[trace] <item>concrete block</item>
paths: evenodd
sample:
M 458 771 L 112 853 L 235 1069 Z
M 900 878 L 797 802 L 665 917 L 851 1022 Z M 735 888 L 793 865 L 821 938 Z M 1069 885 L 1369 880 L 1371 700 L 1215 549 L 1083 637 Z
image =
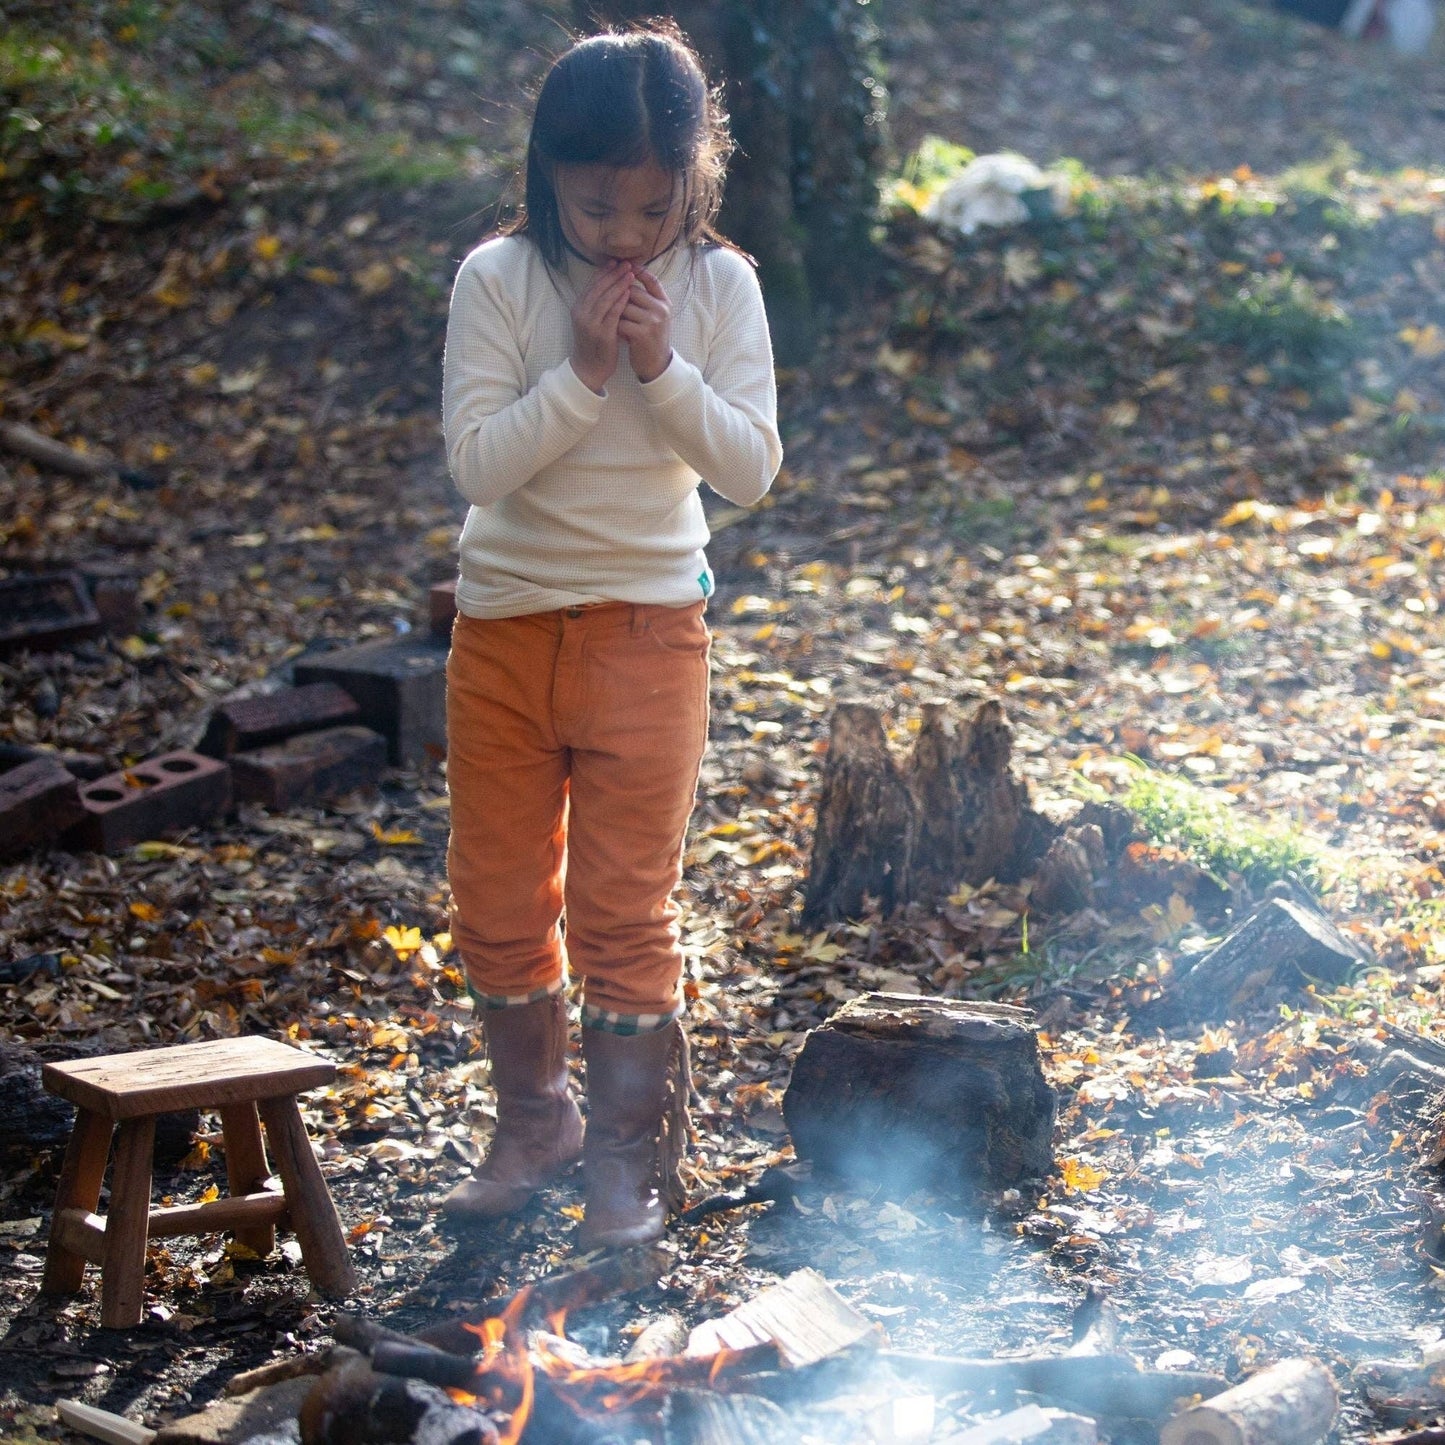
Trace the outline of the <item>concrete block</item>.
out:
M 230 808 L 232 800 L 231 770 L 227 764 L 186 750 L 158 756 L 84 785 L 79 792 L 86 816 L 65 835 L 68 846 L 114 854 L 139 842 L 202 825 Z
M 424 635 L 409 635 L 396 639 L 367 643 L 297 663 L 293 672 L 298 685 L 327 681 L 345 689 L 361 707 L 360 723 L 382 734 L 388 740 L 389 758 L 394 765 L 413 765 L 445 757 L 446 667 L 448 645 L 444 640 Z
M 84 817 L 85 810 L 80 798 L 80 784 L 77 778 L 58 762 L 48 758 L 37 758 L 0 774 L 0 859 L 17 857 L 35 847 L 54 841 Z
M 23 574 L 0 581 L 0 656 L 22 650 L 52 651 L 101 634 L 105 627 L 81 575 L 71 570 L 45 573 Z
M 227 759 L 235 753 L 263 748 L 299 734 L 355 723 L 361 715 L 355 698 L 334 683 L 317 683 L 295 688 L 226 701 L 215 707 L 196 750 L 208 756 Z
M 451 580 L 433 585 L 429 590 L 428 599 L 430 631 L 439 637 L 450 637 L 457 610 L 456 601 L 457 580 Z
M 364 727 L 344 726 L 300 734 L 264 748 L 238 753 L 230 757 L 235 795 L 240 801 L 256 801 L 277 812 L 301 803 L 329 799 L 376 782 L 387 763 L 387 741 L 378 733 Z

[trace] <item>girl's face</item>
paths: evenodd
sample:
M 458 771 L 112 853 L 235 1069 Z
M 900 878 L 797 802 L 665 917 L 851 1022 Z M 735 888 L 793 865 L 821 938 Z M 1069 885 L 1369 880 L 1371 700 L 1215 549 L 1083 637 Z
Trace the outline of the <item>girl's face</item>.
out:
M 591 265 L 604 266 L 614 259 L 644 266 L 669 248 L 678 238 L 684 216 L 683 188 L 678 177 L 652 161 L 638 166 L 562 165 L 556 168 L 554 183 L 563 232 L 568 243 Z

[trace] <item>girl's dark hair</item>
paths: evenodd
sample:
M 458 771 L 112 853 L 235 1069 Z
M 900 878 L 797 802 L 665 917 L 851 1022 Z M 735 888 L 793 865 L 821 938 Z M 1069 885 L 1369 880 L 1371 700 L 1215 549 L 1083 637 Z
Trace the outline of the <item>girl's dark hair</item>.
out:
M 732 147 L 725 114 L 717 94 L 709 87 L 697 57 L 675 21 L 657 20 L 592 36 L 573 45 L 552 64 L 539 90 L 526 157 L 524 207 L 503 231 L 532 238 L 548 265 L 560 265 L 569 247 L 563 232 L 555 185 L 558 165 L 635 166 L 652 162 L 682 179 L 684 216 L 678 240 L 727 244 L 715 228 L 726 163 Z

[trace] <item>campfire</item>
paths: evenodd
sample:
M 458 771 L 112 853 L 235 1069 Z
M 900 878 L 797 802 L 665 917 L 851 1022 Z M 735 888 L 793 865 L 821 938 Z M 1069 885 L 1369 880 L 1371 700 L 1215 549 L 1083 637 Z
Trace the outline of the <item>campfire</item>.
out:
M 882 1330 L 843 1300 L 819 1273 L 804 1268 L 724 1315 L 688 1329 L 666 1315 L 641 1333 L 625 1359 L 597 1359 L 565 1334 L 569 1312 L 655 1283 L 672 1262 L 664 1251 L 645 1247 L 591 1259 L 523 1289 L 481 1319 L 442 1322 L 412 1337 L 356 1315 L 341 1318 L 332 1350 L 267 1367 L 232 1383 L 235 1391 L 278 1389 L 282 1378 L 320 1370 L 299 1408 L 302 1445 L 632 1445 L 768 1445 L 768 1441 L 824 1445 L 985 1445 L 1010 1441 L 1093 1442 L 1101 1428 L 1145 1422 L 1169 1445 L 1308 1445 L 1328 1432 L 1337 1408 L 1330 1373 L 1310 1360 L 1287 1360 L 1230 1391 L 1216 1374 L 1144 1368 L 1113 1348 L 1114 1323 L 1108 1308 L 1093 1301 L 1089 1325 L 1066 1353 L 973 1360 L 891 1349 Z

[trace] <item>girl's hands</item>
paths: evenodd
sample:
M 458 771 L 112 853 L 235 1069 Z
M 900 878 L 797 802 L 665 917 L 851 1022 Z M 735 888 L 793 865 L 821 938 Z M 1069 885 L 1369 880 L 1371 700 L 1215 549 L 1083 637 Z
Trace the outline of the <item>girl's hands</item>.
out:
M 670 338 L 671 306 L 665 290 L 652 272 L 615 260 L 599 270 L 592 284 L 572 307 L 573 338 L 571 364 L 578 377 L 592 390 L 601 394 L 617 366 L 620 341 L 628 343 L 631 365 L 640 382 L 652 382 L 668 367 L 672 354 Z
M 572 306 L 573 342 L 570 359 L 574 372 L 592 390 L 600 394 L 616 368 L 619 354 L 619 322 L 627 305 L 633 284 L 633 270 L 626 262 L 614 261 L 599 270 L 591 286 Z
M 631 365 L 640 382 L 646 383 L 656 379 L 669 365 L 672 355 L 670 339 L 671 306 L 666 292 L 655 276 L 645 269 L 638 268 L 633 277 L 617 328 L 619 337 L 628 344 Z

